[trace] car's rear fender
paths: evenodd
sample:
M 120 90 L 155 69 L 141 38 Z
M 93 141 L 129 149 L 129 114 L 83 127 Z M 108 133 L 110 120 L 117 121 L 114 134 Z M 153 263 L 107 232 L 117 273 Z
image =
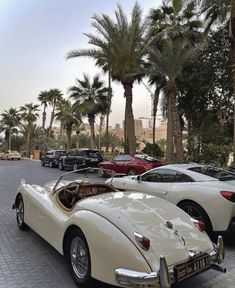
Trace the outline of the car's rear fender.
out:
M 64 235 L 63 246 L 65 250 L 66 244 L 66 239 L 70 230 L 75 226 L 79 227 L 82 231 L 86 238 L 90 252 L 91 260 L 91 274 L 93 278 L 117 286 L 115 279 L 115 269 L 122 268 L 150 273 L 151 269 L 144 257 L 134 244 L 120 230 L 106 219 L 105 218 L 90 211 L 85 210 L 81 210 L 72 215 L 67 223 L 67 228 Z
M 212 227 L 213 231 L 226 231 L 228 228 L 231 218 L 235 216 L 235 204 L 231 202 L 219 195 L 219 192 L 218 192 L 214 194 L 211 193 L 209 198 L 207 193 L 205 192 L 201 194 L 201 198 L 198 192 L 196 196 L 197 197 L 192 197 L 192 195 L 186 195 L 189 197 L 185 197 L 185 195 L 178 194 L 176 199 L 175 204 L 179 206 L 179 204 L 183 201 L 190 201 L 197 204 L 201 206 L 208 216 L 210 220 Z

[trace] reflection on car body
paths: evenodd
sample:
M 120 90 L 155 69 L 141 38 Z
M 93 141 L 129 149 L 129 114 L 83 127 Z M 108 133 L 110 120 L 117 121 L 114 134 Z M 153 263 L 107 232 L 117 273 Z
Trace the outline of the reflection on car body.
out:
M 224 253 L 223 239 L 219 235 L 217 244 L 213 244 L 205 232 L 203 223 L 192 218 L 176 206 L 164 200 L 149 194 L 133 191 L 119 192 L 113 186 L 102 182 L 92 181 L 82 175 L 84 170 L 88 176 L 89 169 L 76 171 L 63 174 L 58 180 L 47 183 L 43 186 L 28 184 L 23 181 L 17 190 L 17 194 L 13 206 L 16 210 L 16 220 L 20 229 L 24 230 L 30 227 L 53 246 L 59 252 L 65 256 L 74 280 L 78 287 L 91 287 L 91 277 L 106 283 L 123 287 L 171 287 L 171 284 L 180 281 L 211 268 L 225 272 L 223 265 Z M 102 265 L 99 264 L 102 258 Z
M 176 164 L 172 165 L 167 165 L 150 170 L 142 174 L 137 176 L 108 179 L 106 183 L 110 183 L 120 190 L 133 190 L 143 192 L 147 192 L 151 194 L 165 199 L 177 205 L 194 218 L 205 222 L 207 227 L 207 232 L 216 231 L 228 231 L 230 232 L 235 230 L 235 175 L 225 170 L 219 168 L 196 164 Z

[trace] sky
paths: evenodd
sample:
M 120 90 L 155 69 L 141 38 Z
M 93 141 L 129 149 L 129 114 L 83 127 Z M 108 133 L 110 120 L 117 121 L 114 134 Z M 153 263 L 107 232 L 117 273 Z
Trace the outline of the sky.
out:
M 0 114 L 4 111 L 12 107 L 17 109 L 27 103 L 34 103 L 40 104 L 37 100 L 40 91 L 56 88 L 62 91 L 66 99 L 68 96 L 67 91 L 68 87 L 73 86 L 76 78 L 82 78 L 84 72 L 92 77 L 97 73 L 107 82 L 107 76 L 103 74 L 101 70 L 94 65 L 94 61 L 82 57 L 71 59 L 66 61 L 66 54 L 73 49 L 87 48 L 92 47 L 87 44 L 87 38 L 83 33 L 94 32 L 91 26 L 91 17 L 95 14 L 103 13 L 114 17 L 114 11 L 117 7 L 117 3 L 121 5 L 129 16 L 136 0 L 101 0 L 99 1 L 91 0 L 0 0 L 0 87 Z M 133 88 L 133 109 L 135 119 L 151 116 L 151 101 L 150 94 L 143 85 L 135 84 Z M 124 92 L 122 86 L 117 83 L 113 83 L 113 100 L 111 110 L 110 123 L 113 127 L 116 123 L 122 123 L 124 118 L 125 100 L 123 96 Z M 144 16 L 148 14 L 151 8 L 156 8 L 161 4 L 161 0 L 143 0 L 138 2 L 142 9 Z

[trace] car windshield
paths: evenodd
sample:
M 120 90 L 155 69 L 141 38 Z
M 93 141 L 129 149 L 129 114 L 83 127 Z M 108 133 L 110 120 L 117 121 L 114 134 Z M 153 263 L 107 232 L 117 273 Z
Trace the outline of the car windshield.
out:
M 58 156 L 62 156 L 66 155 L 66 151 L 55 151 L 55 155 Z
M 198 166 L 196 167 L 192 167 L 187 170 L 189 170 L 203 174 L 217 179 L 223 181 L 235 180 L 235 174 L 226 170 L 220 168 L 208 166 Z
M 76 171 L 67 172 L 60 176 L 53 188 L 52 194 L 53 193 L 54 194 L 55 193 L 57 189 L 69 184 L 70 182 L 87 183 L 85 182 L 94 183 L 100 183 L 102 184 L 103 182 L 98 175 L 98 168 L 83 168 Z M 111 173 L 116 173 L 110 170 L 106 170 L 109 171 Z M 91 176 L 92 174 L 92 178 Z
M 145 161 L 146 162 L 152 162 L 159 161 L 159 160 L 155 158 L 144 154 L 143 155 L 141 154 L 137 154 L 139 155 L 135 155 L 135 157 L 139 158 Z

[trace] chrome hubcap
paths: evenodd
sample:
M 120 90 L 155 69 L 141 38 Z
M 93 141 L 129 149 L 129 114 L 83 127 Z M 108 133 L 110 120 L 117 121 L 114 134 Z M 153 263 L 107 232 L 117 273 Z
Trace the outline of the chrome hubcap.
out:
M 82 279 L 86 277 L 88 270 L 88 252 L 84 242 L 80 237 L 76 237 L 72 240 L 70 248 L 70 253 L 71 263 L 73 270 L 78 278 Z
M 24 201 L 20 200 L 16 209 L 16 214 L 19 225 L 22 225 L 23 224 L 24 216 L 24 209 L 23 202 Z

